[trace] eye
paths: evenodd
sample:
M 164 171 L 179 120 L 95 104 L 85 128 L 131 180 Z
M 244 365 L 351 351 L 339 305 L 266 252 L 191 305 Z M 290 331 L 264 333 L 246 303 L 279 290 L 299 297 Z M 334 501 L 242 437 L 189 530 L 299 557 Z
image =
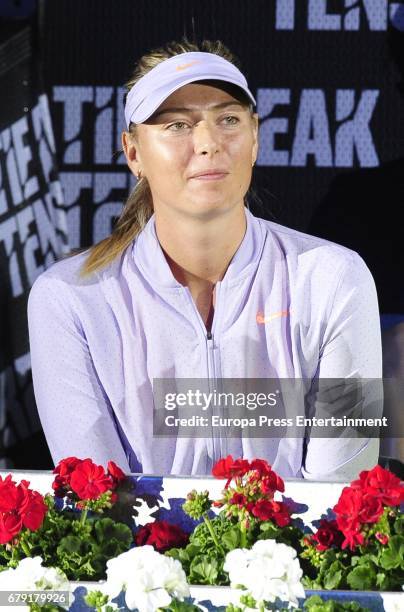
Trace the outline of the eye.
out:
M 178 121 L 174 123 L 169 125 L 167 129 L 169 129 L 173 131 L 180 131 L 184 129 L 189 126 L 183 121 Z
M 238 117 L 229 115 L 231 116 L 227 116 L 222 120 L 228 125 L 235 125 L 240 122 L 240 119 Z

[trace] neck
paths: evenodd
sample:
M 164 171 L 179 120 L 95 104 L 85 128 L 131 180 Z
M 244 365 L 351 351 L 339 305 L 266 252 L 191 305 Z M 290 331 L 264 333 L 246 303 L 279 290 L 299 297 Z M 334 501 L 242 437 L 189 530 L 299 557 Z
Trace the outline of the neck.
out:
M 177 281 L 189 287 L 192 293 L 212 289 L 217 282 L 222 280 L 230 262 L 242 241 L 246 230 L 246 224 L 244 204 L 228 211 L 224 214 L 207 219 L 200 219 L 180 217 L 175 219 L 166 219 L 164 213 L 156 211 L 155 216 L 156 234 L 172 272 Z

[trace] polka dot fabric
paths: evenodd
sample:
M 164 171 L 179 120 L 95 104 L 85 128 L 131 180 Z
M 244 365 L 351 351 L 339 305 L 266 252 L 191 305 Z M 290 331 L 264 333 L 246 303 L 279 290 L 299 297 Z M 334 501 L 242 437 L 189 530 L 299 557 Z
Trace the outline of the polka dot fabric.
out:
M 113 459 L 127 471 L 155 474 L 209 474 L 216 460 L 230 453 L 248 458 L 260 457 L 269 461 L 281 476 L 325 480 L 347 479 L 377 462 L 378 446 L 377 440 L 359 439 L 302 438 L 226 437 L 226 432 L 207 429 L 206 437 L 153 437 L 153 379 L 199 378 L 213 385 L 220 378 L 303 379 L 310 384 L 300 398 L 306 414 L 315 415 L 320 409 L 320 396 L 313 391 L 319 379 L 381 379 L 381 345 L 378 307 L 374 282 L 364 262 L 354 251 L 256 217 L 246 208 L 247 231 L 222 280 L 216 284 L 216 300 L 211 339 L 207 338 L 206 328 L 187 288 L 176 282 L 156 236 L 154 216 L 122 256 L 96 274 L 83 280 L 78 274 L 86 253 L 57 262 L 37 279 L 30 293 L 28 312 L 34 389 L 41 420 L 55 464 L 65 456 L 90 457 L 101 464 Z M 372 386 L 363 388 L 362 411 L 382 412 Z M 339 412 L 349 407 L 349 393 L 340 392 L 335 408 Z

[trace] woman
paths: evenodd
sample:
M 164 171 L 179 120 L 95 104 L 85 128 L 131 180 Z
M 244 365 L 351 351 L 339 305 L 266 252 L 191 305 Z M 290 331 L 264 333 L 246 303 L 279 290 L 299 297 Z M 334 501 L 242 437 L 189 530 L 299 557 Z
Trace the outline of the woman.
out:
M 191 43 L 175 43 L 142 57 L 127 88 L 125 115 L 128 129 L 121 138 L 128 165 L 139 180 L 112 235 L 88 251 L 53 265 L 36 280 L 29 299 L 29 318 L 33 379 L 39 413 L 54 461 L 68 455 L 89 456 L 99 463 L 112 459 L 128 471 L 161 474 L 209 474 L 213 463 L 225 455 L 266 458 L 282 476 L 318 479 L 350 478 L 378 461 L 377 440 L 317 438 L 306 431 L 306 437 L 227 437 L 225 430 L 207 427 L 205 437 L 153 436 L 153 380 L 204 378 L 211 390 L 218 378 L 299 379 L 311 381 L 303 398 L 306 414 L 317 414 L 320 408 L 319 379 L 381 378 L 381 353 L 376 292 L 370 273 L 356 252 L 252 216 L 244 202 L 258 150 L 258 121 L 253 109 L 255 99 L 224 45 L 204 42 L 200 49 Z M 363 412 L 374 410 L 378 398 L 366 388 L 359 401 Z M 348 394 L 341 391 L 334 403 L 337 412 Z

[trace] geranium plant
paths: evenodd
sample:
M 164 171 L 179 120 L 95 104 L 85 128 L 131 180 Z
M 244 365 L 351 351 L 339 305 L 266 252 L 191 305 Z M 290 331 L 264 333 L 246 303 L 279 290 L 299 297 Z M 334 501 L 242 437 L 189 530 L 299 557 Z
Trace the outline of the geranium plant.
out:
M 41 610 L 45 612 L 53 612 L 57 610 L 68 610 L 73 598 L 71 587 L 65 574 L 58 568 L 44 567 L 42 557 L 28 557 L 20 561 L 16 568 L 5 568 L 0 574 L 0 589 L 10 605 L 5 610 L 9 610 L 11 606 L 18 606 L 19 612 L 24 612 Z M 32 594 L 24 591 L 34 590 Z
M 29 488 L 29 481 L 23 480 L 18 484 L 14 482 L 10 474 L 4 480 L 0 475 L 0 544 L 4 545 L 14 540 L 21 534 L 27 531 L 35 531 L 40 528 L 47 512 L 47 507 L 44 497 L 39 493 Z M 29 556 L 29 548 L 24 552 Z
M 172 612 L 193 612 L 201 609 L 185 599 L 190 597 L 189 586 L 183 569 L 178 561 L 167 557 L 155 551 L 152 546 L 147 545 L 134 548 L 107 562 L 107 580 L 94 591 L 89 592 L 85 598 L 85 603 L 99 611 L 104 610 L 108 612 L 117 609 L 137 610 L 141 612 L 154 612 L 158 610 L 164 610 Z
M 174 548 L 165 553 L 181 562 L 191 584 L 209 584 L 224 585 L 229 584 L 228 574 L 224 568 L 226 553 L 238 548 L 250 549 L 258 540 L 272 539 L 292 546 L 297 550 L 301 550 L 300 541 L 303 533 L 292 518 L 292 509 L 286 502 L 274 500 L 276 492 L 284 492 L 284 483 L 267 462 L 257 459 L 250 461 L 240 459 L 234 460 L 231 455 L 215 463 L 212 473 L 216 478 L 227 479 L 220 499 L 212 502 L 207 491 L 199 493 L 194 490 L 189 493 L 183 508 L 186 513 L 195 520 L 203 519 L 190 536 L 188 545 L 184 548 Z M 220 508 L 219 514 L 215 517 L 211 508 Z
M 242 590 L 240 603 L 249 608 L 261 610 L 268 609 L 268 604 L 276 604 L 276 609 L 280 609 L 298 606 L 298 599 L 305 599 L 305 593 L 301 581 L 303 573 L 296 555 L 296 551 L 291 547 L 271 539 L 258 541 L 249 549 L 235 549 L 227 554 L 224 566 L 224 570 L 228 573 L 232 586 Z
M 29 482 L 22 480 L 18 485 L 9 474 L 4 480 L 0 477 L 0 570 L 9 567 L 16 567 L 21 559 L 40 555 L 46 567 L 59 567 L 71 580 L 97 580 L 105 577 L 105 568 L 107 560 L 118 555 L 129 548 L 133 542 L 132 530 L 126 525 L 100 515 L 112 507 L 117 498 L 117 487 L 124 478 L 123 472 L 113 462 L 109 462 L 107 470 L 89 460 L 70 457 L 61 461 L 54 470 L 55 478 L 52 485 L 54 496 L 48 494 L 43 496 L 29 488 Z
M 352 482 L 350 486 L 344 488 L 337 503 L 333 508 L 334 518 L 323 518 L 316 533 L 311 536 L 306 536 L 303 541 L 306 549 L 302 556 L 308 559 L 315 571 L 314 577 L 305 579 L 306 586 L 313 588 L 367 590 L 401 590 L 404 580 L 404 519 L 400 507 L 404 500 L 404 488 L 397 476 L 377 465 L 371 470 L 362 471 L 358 479 Z
M 138 546 L 151 545 L 157 551 L 162 553 L 174 547 L 180 548 L 186 546 L 189 540 L 189 534 L 184 531 L 181 527 L 163 520 L 145 524 L 136 532 L 135 541 Z

